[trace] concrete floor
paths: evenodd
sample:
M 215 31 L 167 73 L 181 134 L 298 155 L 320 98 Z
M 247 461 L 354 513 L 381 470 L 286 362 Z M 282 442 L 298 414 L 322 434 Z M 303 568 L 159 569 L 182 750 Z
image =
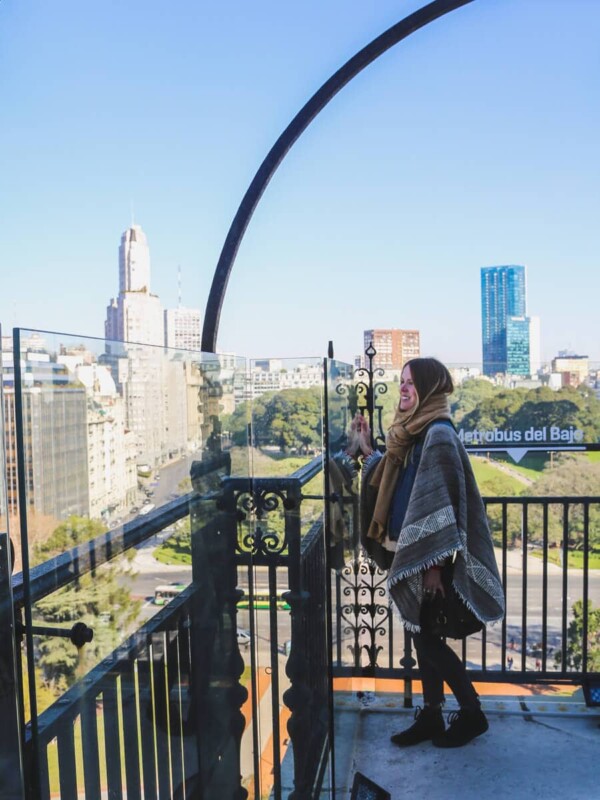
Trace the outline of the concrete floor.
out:
M 580 691 L 569 697 L 523 696 L 515 686 L 513 695 L 482 697 L 482 704 L 490 723 L 490 730 L 461 749 L 441 750 L 428 743 L 404 749 L 395 746 L 388 740 L 392 734 L 412 724 L 414 711 L 402 709 L 400 696 L 376 695 L 359 698 L 350 694 L 337 697 L 336 733 L 336 798 L 349 798 L 354 774 L 359 771 L 390 793 L 392 800 L 414 799 L 419 800 L 484 800 L 488 798 L 582 800 L 600 800 L 600 709 L 586 709 Z M 457 707 L 448 702 L 445 713 Z M 416 696 L 415 705 L 422 699 Z M 321 797 L 331 796 L 325 791 Z

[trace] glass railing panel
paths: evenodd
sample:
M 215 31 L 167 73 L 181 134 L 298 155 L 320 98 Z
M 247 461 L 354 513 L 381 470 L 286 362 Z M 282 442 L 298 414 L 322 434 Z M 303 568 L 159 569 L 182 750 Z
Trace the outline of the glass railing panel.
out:
M 259 797 L 286 796 L 293 789 L 294 761 L 302 757 L 287 731 L 290 715 L 296 713 L 294 685 L 309 680 L 308 671 L 314 668 L 314 659 L 308 659 L 301 675 L 293 649 L 304 657 L 309 651 L 305 641 L 308 632 L 298 621 L 302 615 L 302 587 L 310 594 L 309 607 L 317 606 L 316 592 L 323 594 L 323 584 L 306 589 L 311 578 L 303 573 L 303 547 L 310 541 L 310 557 L 318 559 L 323 550 L 322 404 L 323 368 L 322 359 L 261 359 L 249 362 L 245 400 L 235 411 L 244 422 L 249 415 L 251 435 L 252 496 L 246 499 L 245 519 L 240 523 L 240 543 L 245 563 L 240 572 L 240 587 L 247 593 L 239 605 L 238 620 L 256 645 L 251 654 L 255 665 L 252 689 L 258 717 L 255 747 L 260 754 L 260 768 L 252 777 L 252 791 Z M 317 611 L 313 610 L 306 615 L 314 627 L 324 630 L 325 618 L 321 609 L 319 621 L 313 620 Z M 326 659 L 321 666 L 321 674 L 326 673 Z
M 323 435 L 322 428 L 323 359 L 313 358 L 294 358 L 258 359 L 249 361 L 249 368 L 245 396 L 251 419 L 252 446 L 250 452 L 253 477 L 275 478 L 288 476 L 306 467 L 321 456 Z M 310 496 L 302 502 L 301 511 L 302 528 L 304 532 L 316 521 L 322 518 L 322 473 L 318 472 L 303 489 L 303 494 Z
M 31 716 L 39 796 L 101 790 L 136 792 L 140 786 L 169 797 L 200 781 L 196 683 L 200 683 L 191 654 L 202 586 L 194 580 L 190 509 L 198 507 L 198 494 L 218 493 L 231 468 L 230 443 L 222 433 L 223 406 L 232 407 L 246 370 L 240 359 L 51 333 L 17 330 L 12 369 L 13 385 L 7 388 L 8 402 L 21 406 L 15 417 L 17 443 L 25 453 L 19 468 L 27 509 L 21 516 L 21 533 L 30 567 L 23 575 L 30 680 Z M 247 476 L 247 467 L 239 447 L 240 471 Z
M 14 514 L 9 511 L 7 487 L 7 477 L 10 481 L 12 477 L 4 467 L 0 472 L 0 638 L 4 645 L 0 649 L 0 721 L 0 794 L 8 800 L 21 800 L 23 788 L 23 775 L 21 737 L 18 721 L 18 706 L 20 702 L 19 683 L 21 679 L 16 646 L 15 627 L 12 586 L 12 573 L 20 564 L 20 548 L 15 549 L 14 545 L 16 529 Z M 5 435 L 5 414 L 0 415 L 0 461 L 5 466 L 7 451 L 10 446 Z M 4 410 L 5 404 L 3 386 L 0 384 L 0 405 Z M 0 368 L 3 374 L 2 354 L 0 354 Z
M 190 710 L 197 732 L 198 767 L 192 788 L 200 796 L 228 797 L 237 794 L 240 778 L 245 786 L 252 784 L 260 759 L 256 745 L 254 711 L 252 696 L 252 655 L 254 643 L 238 614 L 237 605 L 244 590 L 239 563 L 238 529 L 248 515 L 237 501 L 239 494 L 248 496 L 249 474 L 247 435 L 249 419 L 241 423 L 239 432 L 234 435 L 229 421 L 242 397 L 246 376 L 246 364 L 231 355 L 204 355 L 201 362 L 206 390 L 202 397 L 203 412 L 212 429 L 202 437 L 205 444 L 201 457 L 192 466 L 192 495 L 190 509 L 192 569 L 195 590 L 190 618 L 191 642 L 190 655 L 194 679 Z
M 349 433 L 352 420 L 360 410 L 359 404 L 361 392 L 357 391 L 355 371 L 351 365 L 328 359 L 326 366 L 325 401 L 326 405 L 325 428 L 326 453 L 325 458 L 326 491 L 330 499 L 326 505 L 328 558 L 330 567 L 329 577 L 331 620 L 329 635 L 331 664 L 333 669 L 332 692 L 330 703 L 330 727 L 333 732 L 331 762 L 328 776 L 330 789 L 335 788 L 335 796 L 349 794 L 351 787 L 351 747 L 357 718 L 348 700 L 364 688 L 359 669 L 354 678 L 340 677 L 340 667 L 346 664 L 350 668 L 361 663 L 359 648 L 360 624 L 365 621 L 350 613 L 368 600 L 358 595 L 356 587 L 356 566 L 361 564 L 358 543 L 358 512 L 359 508 L 358 461 L 347 454 L 348 449 L 352 450 Z M 327 797 L 327 786 L 323 786 L 322 797 Z

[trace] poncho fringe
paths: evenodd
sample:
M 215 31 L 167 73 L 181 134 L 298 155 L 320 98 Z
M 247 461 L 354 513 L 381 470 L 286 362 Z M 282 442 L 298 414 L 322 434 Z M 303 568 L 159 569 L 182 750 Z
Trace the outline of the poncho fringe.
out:
M 496 622 L 504 616 L 505 602 L 486 513 L 467 454 L 454 430 L 445 425 L 433 425 L 427 432 L 419 465 L 397 547 L 388 575 L 388 590 L 398 610 L 403 626 L 414 634 L 420 631 L 419 618 L 423 596 L 422 573 L 428 568 L 454 556 L 453 584 L 458 594 L 472 612 L 484 623 Z

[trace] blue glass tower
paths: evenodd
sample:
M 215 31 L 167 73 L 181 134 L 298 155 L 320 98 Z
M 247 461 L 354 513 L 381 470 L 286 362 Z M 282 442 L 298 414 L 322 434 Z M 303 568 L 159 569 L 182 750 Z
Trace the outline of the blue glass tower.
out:
M 509 317 L 507 321 L 506 334 L 507 348 L 506 346 L 507 358 L 507 365 L 506 372 L 511 375 L 523 376 L 527 376 L 531 374 L 530 361 L 530 319 L 527 317 Z
M 507 339 L 507 328 L 510 317 L 526 317 L 526 288 L 525 267 L 521 265 L 505 265 L 507 266 L 485 267 L 481 269 L 482 342 L 483 370 L 485 376 L 509 372 L 509 359 Z

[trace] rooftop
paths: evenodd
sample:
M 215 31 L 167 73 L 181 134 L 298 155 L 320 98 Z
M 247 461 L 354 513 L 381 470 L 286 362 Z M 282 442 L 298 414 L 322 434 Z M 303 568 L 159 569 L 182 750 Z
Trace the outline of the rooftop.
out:
M 404 709 L 401 695 L 381 689 L 358 696 L 356 690 L 337 699 L 336 750 L 338 775 L 347 773 L 349 786 L 339 787 L 336 797 L 346 797 L 355 772 L 360 772 L 390 793 L 392 800 L 408 798 L 479 800 L 498 796 L 498 792 L 513 799 L 559 797 L 563 800 L 579 800 L 598 796 L 597 758 L 600 741 L 600 710 L 585 707 L 581 691 L 565 687 L 550 687 L 540 692 L 540 687 L 482 684 L 477 687 L 482 697 L 482 705 L 490 723 L 489 731 L 462 748 L 451 750 L 438 749 L 427 743 L 403 749 L 392 744 L 389 737 L 412 723 L 414 709 Z M 457 709 L 453 701 L 446 704 L 445 713 Z M 420 695 L 415 695 L 415 706 L 423 704 Z

